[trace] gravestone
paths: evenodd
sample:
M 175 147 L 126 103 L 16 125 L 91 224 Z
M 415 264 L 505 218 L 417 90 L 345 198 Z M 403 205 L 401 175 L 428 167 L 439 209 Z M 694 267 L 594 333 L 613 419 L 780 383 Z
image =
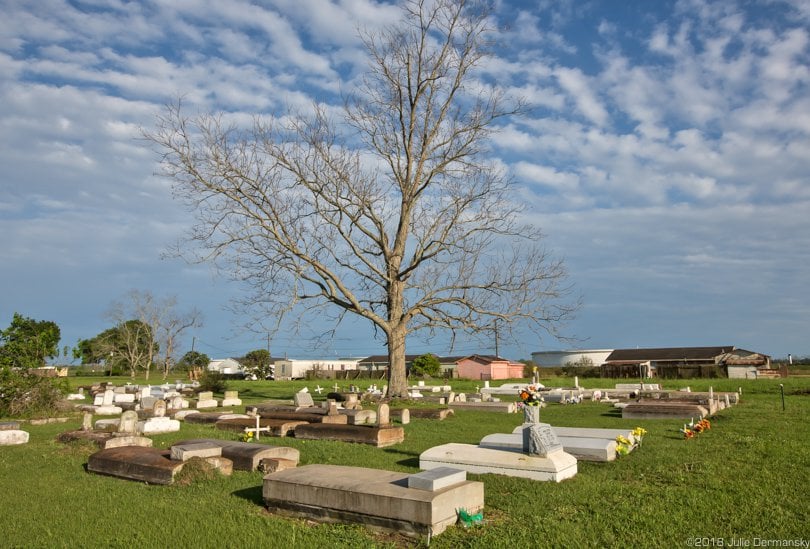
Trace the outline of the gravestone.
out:
M 188 401 L 181 396 L 176 396 L 171 398 L 170 404 L 170 408 L 174 410 L 178 410 L 187 409 L 189 405 Z
M 162 399 L 156 401 L 152 409 L 152 413 L 153 417 L 159 418 L 161 417 L 165 417 L 166 411 L 166 402 Z
M 310 393 L 301 391 L 294 394 L 294 405 L 297 407 L 309 407 L 314 406 L 314 401 Z
M 213 398 L 213 392 L 207 391 L 198 393 L 198 401 L 196 405 L 196 409 L 207 408 L 215 408 L 219 406 L 218 401 Z
M 115 391 L 108 389 L 104 391 L 102 398 L 102 405 L 106 406 L 107 405 L 113 405 L 115 400 Z
M 385 403 L 381 403 L 377 410 L 377 424 L 381 427 L 390 425 L 390 410 L 389 405 Z
M 410 412 L 408 408 L 402 410 L 400 414 L 400 422 L 403 426 L 410 423 Z
M 151 396 L 143 396 L 140 401 L 142 411 L 143 410 L 153 410 L 155 403 L 159 400 L 155 397 Z
M 92 431 L 93 429 L 92 418 L 93 420 L 93 413 L 86 411 L 83 413 L 83 417 L 81 431 Z
M 523 430 L 523 451 L 528 454 L 545 457 L 554 452 L 563 451 L 563 447 L 560 443 L 549 424 L 537 423 L 526 426 Z
M 224 391 L 224 398 L 222 402 L 222 407 L 233 406 L 239 406 L 242 404 L 242 400 L 238 398 L 238 391 Z
M 137 412 L 133 411 L 125 411 L 122 415 L 119 422 L 118 427 L 118 433 L 127 434 L 136 434 L 137 430 L 138 418 Z

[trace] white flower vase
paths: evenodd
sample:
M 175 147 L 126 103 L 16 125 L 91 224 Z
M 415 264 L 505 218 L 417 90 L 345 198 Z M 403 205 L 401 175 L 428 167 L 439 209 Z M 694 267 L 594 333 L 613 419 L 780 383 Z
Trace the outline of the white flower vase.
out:
M 524 424 L 528 423 L 535 424 L 540 422 L 540 406 L 533 406 L 527 405 L 523 407 L 524 417 Z

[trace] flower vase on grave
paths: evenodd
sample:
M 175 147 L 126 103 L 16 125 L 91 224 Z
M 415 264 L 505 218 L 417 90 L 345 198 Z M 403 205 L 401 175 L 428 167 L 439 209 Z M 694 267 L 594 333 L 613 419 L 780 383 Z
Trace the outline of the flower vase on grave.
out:
M 523 408 L 524 418 L 523 423 L 540 423 L 540 406 L 525 405 Z

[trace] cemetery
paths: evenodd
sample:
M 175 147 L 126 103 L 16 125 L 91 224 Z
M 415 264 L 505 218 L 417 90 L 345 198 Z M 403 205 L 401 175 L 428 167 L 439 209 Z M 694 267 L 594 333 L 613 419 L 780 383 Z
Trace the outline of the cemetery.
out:
M 540 537 L 551 545 L 621 546 L 625 535 L 643 536 L 657 545 L 706 531 L 801 537 L 808 511 L 800 502 L 810 466 L 806 420 L 810 382 L 802 380 L 675 380 L 662 386 L 648 383 L 604 385 L 605 380 L 554 379 L 532 384 L 525 381 L 428 383 L 411 386 L 412 399 L 390 403 L 380 400 L 380 385 L 334 387 L 326 394 L 307 381 L 254 383 L 234 382 L 224 393 L 195 392 L 181 383 L 156 387 L 131 384 L 85 386 L 73 394 L 74 411 L 49 418 L 3 418 L 0 422 L 0 477 L 5 493 L 19 494 L 28 505 L 1 504 L 4 515 L 30 533 L 9 538 L 12 545 L 49 545 L 50 535 L 35 527 L 45 517 L 63 545 L 92 545 L 93 533 L 81 525 L 80 512 L 98 515 L 102 529 L 119 531 L 109 545 L 124 545 L 133 531 L 143 543 L 159 543 L 160 528 L 144 531 L 142 524 L 168 522 L 179 546 L 208 546 L 207 541 L 235 535 L 248 546 L 262 546 L 267 540 L 292 546 L 491 546 L 523 544 Z M 103 500 L 132 501 L 137 511 L 109 522 Z M 199 532 L 184 518 L 195 509 L 209 516 L 239 516 L 238 520 L 206 521 Z M 695 530 L 691 514 L 702 509 L 708 515 L 700 530 Z M 191 504 L 184 494 L 194 485 L 196 503 Z M 776 388 L 789 393 L 783 410 Z M 160 518 L 149 509 L 160 500 Z

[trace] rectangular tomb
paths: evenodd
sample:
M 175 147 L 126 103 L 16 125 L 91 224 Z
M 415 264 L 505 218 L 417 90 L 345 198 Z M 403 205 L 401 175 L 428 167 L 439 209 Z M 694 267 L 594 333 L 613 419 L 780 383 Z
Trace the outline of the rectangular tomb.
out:
M 334 523 L 355 522 L 372 528 L 393 531 L 414 537 L 438 535 L 457 521 L 457 509 L 463 509 L 470 514 L 482 510 L 484 503 L 484 485 L 461 477 L 456 470 L 450 471 L 451 480 L 446 483 L 436 480 L 421 482 L 418 478 L 413 484 L 424 486 L 435 484 L 442 486 L 434 490 L 409 487 L 409 474 L 360 467 L 314 464 L 269 474 L 264 477 L 263 497 L 268 510 L 284 515 L 309 518 L 317 521 Z

